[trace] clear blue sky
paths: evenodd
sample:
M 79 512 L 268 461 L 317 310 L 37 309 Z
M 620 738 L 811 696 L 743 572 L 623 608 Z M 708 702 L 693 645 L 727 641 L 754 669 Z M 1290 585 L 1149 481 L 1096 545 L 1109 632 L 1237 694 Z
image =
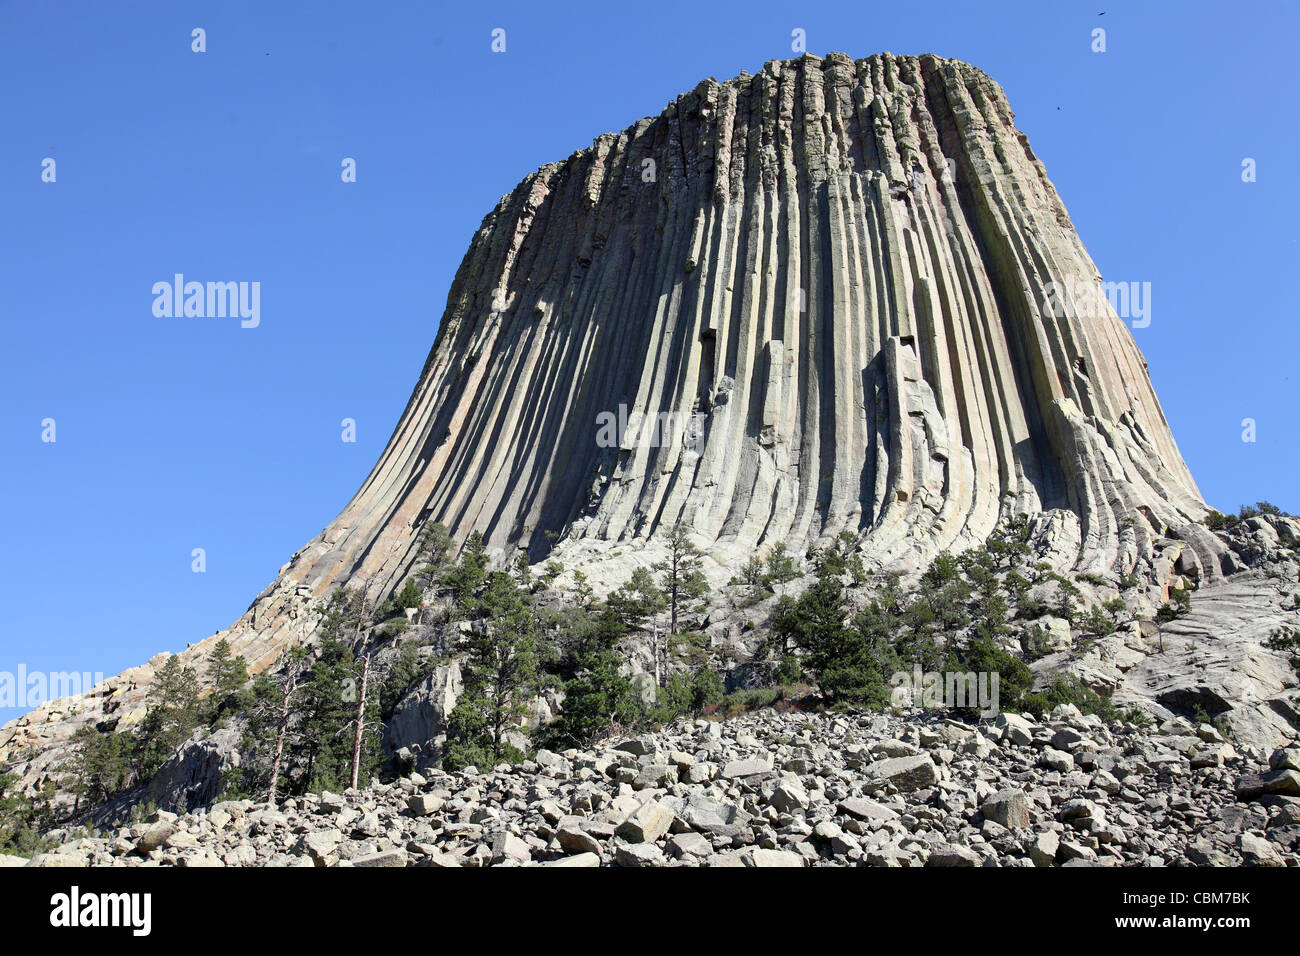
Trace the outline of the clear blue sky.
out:
M 531 4 L 172 2 L 7 3 L 0 3 L 0 442 L 0 499 L 7 503 L 0 563 L 0 669 L 117 671 L 225 628 L 349 499 L 384 446 L 433 341 L 451 278 L 482 216 L 527 173 L 661 108 L 707 75 L 724 79 L 791 54 L 791 30 L 804 28 L 810 52 L 939 54 L 972 61 L 1000 82 L 1106 279 L 1152 282 L 1152 324 L 1135 332 L 1176 437 L 1207 499 L 1223 511 L 1263 497 L 1296 512 L 1300 429 L 1296 419 L 1298 203 L 1296 50 L 1300 23 L 1297 3 L 1018 2 Z M 155 319 L 151 286 L 178 271 L 190 278 L 261 282 L 261 327 L 245 331 L 236 320 Z M 340 182 L 341 158 L 357 159 L 358 182 Z M 1242 158 L 1257 160 L 1258 182 L 1241 182 Z M 192 28 L 206 29 L 207 53 L 191 53 Z M 1107 52 L 1090 51 L 1093 28 L 1107 29 Z M 339 440 L 344 417 L 357 420 L 357 442 Z M 191 573 L 194 547 L 206 549 L 207 573 Z M 1257 420 L 1257 442 L 1240 440 L 1244 417 Z M 57 442 L 41 442 L 42 419 L 55 418 Z M 494 27 L 506 29 L 506 53 L 490 51 Z M 44 158 L 56 159 L 56 183 L 40 181 Z

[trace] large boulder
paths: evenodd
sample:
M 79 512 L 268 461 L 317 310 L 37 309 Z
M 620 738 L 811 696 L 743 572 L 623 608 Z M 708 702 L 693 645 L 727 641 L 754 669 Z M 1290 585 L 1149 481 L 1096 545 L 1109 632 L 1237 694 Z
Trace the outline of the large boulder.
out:
M 212 804 L 218 797 L 222 789 L 222 777 L 225 772 L 240 765 L 239 743 L 241 734 L 233 728 L 224 728 L 202 738 L 194 738 L 187 742 L 158 770 L 147 787 L 146 799 L 159 809 L 176 813 L 182 813 Z
M 391 755 L 405 749 L 424 756 L 423 764 L 435 756 L 441 742 L 445 737 L 448 718 L 463 691 L 462 677 L 458 663 L 453 661 L 439 666 L 404 696 L 385 725 L 382 738 L 385 751 Z
M 1029 826 L 1030 818 L 1027 798 L 1022 790 L 1015 788 L 1009 788 L 995 793 L 985 800 L 981 808 L 985 818 L 1008 828 L 1020 828 Z
M 879 784 L 889 784 L 901 792 L 908 792 L 936 783 L 939 778 L 937 767 L 928 755 L 893 758 L 874 762 L 866 767 L 865 774 L 869 780 Z

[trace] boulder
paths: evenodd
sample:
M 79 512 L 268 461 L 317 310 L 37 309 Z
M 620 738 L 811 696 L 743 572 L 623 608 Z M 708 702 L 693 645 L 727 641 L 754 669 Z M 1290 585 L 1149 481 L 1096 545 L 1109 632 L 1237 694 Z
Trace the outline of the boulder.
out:
M 985 800 L 981 807 L 984 817 L 1010 829 L 1028 827 L 1031 823 L 1027 799 L 1021 789 L 1009 788 L 997 792 Z

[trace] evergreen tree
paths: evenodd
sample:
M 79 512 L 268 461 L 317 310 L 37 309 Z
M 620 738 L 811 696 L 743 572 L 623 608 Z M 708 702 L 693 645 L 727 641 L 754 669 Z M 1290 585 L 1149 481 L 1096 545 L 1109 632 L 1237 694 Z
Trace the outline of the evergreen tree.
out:
M 241 656 L 235 656 L 228 641 L 223 637 L 214 645 L 208 664 L 207 676 L 211 692 L 211 708 L 213 717 L 218 714 L 229 704 L 238 707 L 238 696 L 249 680 L 245 658 Z
M 564 683 L 565 696 L 559 713 L 543 730 L 542 742 L 553 749 L 588 746 L 598 740 L 612 735 L 616 728 L 626 729 L 638 723 L 643 713 L 641 698 L 631 679 L 621 673 L 623 657 L 618 648 L 630 632 L 623 615 L 613 607 L 605 605 L 591 613 L 583 613 L 571 623 L 566 645 L 574 661 L 572 677 Z
M 575 603 L 578 607 L 589 608 L 594 600 L 594 592 L 585 573 L 576 569 L 573 574 L 574 584 L 573 590 Z
M 967 604 L 971 595 L 971 588 L 961 577 L 959 561 L 945 552 L 937 557 L 921 577 L 916 594 L 904 611 L 904 625 L 896 645 L 898 655 L 907 664 L 918 665 L 925 671 L 941 670 L 946 660 L 950 641 L 971 622 Z
M 653 675 L 656 687 L 662 684 L 662 649 L 663 639 L 656 619 L 667 605 L 666 597 L 656 584 L 651 573 L 645 567 L 637 566 L 630 579 L 608 596 L 607 603 L 631 629 L 647 631 L 650 635 L 653 664 Z
M 971 639 L 966 649 L 959 657 L 959 664 L 949 666 L 954 670 L 990 674 L 998 672 L 998 706 L 1004 710 L 1021 710 L 1032 691 L 1034 680 L 1033 675 L 1028 666 L 1009 652 L 996 646 L 987 638 L 976 636 Z
M 59 769 L 73 776 L 71 791 L 75 797 L 74 814 L 81 810 L 83 802 L 89 806 L 98 805 L 125 789 L 131 778 L 132 769 L 131 762 L 133 742 L 128 734 L 102 733 L 91 726 L 83 726 L 74 734 L 70 747 L 69 760 Z
M 652 575 L 646 568 L 639 566 L 634 569 L 630 579 L 610 594 L 607 600 L 608 605 L 631 630 L 650 630 L 653 626 L 655 618 L 664 611 L 666 604 L 665 596 L 655 583 Z
M 778 590 L 782 587 L 800 576 L 800 571 L 794 556 L 790 555 L 784 542 L 780 540 L 773 545 L 767 559 L 767 582 L 776 585 Z
M 9 855 L 30 856 L 41 850 L 44 842 L 40 834 L 41 829 L 48 821 L 48 796 L 32 798 L 22 789 L 17 774 L 0 774 L 0 851 Z
M 761 556 L 754 554 L 748 559 L 741 569 L 740 581 L 749 588 L 751 597 L 755 597 L 768 586 L 767 573 L 764 560 Z
M 187 740 L 200 721 L 200 682 L 194 670 L 181 664 L 178 656 L 172 654 L 155 676 L 147 694 L 147 711 L 137 735 L 136 766 L 138 778 L 144 780 L 152 776 L 162 764 L 172 756 L 179 746 Z
M 315 792 L 325 789 L 342 789 L 350 784 L 354 751 L 354 731 L 358 724 L 357 710 L 367 659 L 358 656 L 367 613 L 367 602 L 363 591 L 342 586 L 331 594 L 322 623 L 316 656 L 305 675 L 299 706 L 298 733 L 294 759 L 301 772 L 300 788 Z M 373 731 L 379 720 L 379 696 L 370 694 L 361 725 L 372 727 L 372 733 L 362 736 L 361 769 L 368 773 L 377 766 L 379 758 L 377 740 Z
M 833 560 L 819 560 L 814 584 L 797 600 L 783 602 L 773 620 L 773 627 L 781 634 L 788 635 L 803 653 L 803 665 L 812 674 L 822 695 L 833 705 L 881 706 L 888 700 L 878 658 L 872 645 L 864 634 L 846 622 L 849 612 L 842 582 L 836 570 L 837 563 Z
M 454 770 L 468 765 L 491 766 L 502 761 L 519 762 L 523 754 L 507 740 L 507 734 L 521 725 L 522 718 L 528 713 L 528 703 L 538 684 L 539 631 L 537 617 L 509 573 L 497 571 L 486 574 L 482 595 L 477 601 L 483 625 L 473 629 L 462 642 L 466 656 L 461 668 L 465 690 L 449 718 L 449 741 L 445 764 Z
M 297 707 L 304 674 L 308 665 L 307 648 L 299 646 L 283 652 L 274 670 L 257 675 L 248 694 L 249 703 L 244 713 L 245 729 L 240 743 L 244 758 L 239 767 L 231 770 L 223 780 L 225 793 L 228 798 L 244 797 L 255 800 L 263 797 L 274 805 L 281 793 L 290 788 L 290 772 L 294 748 L 299 735 L 296 728 L 299 718 Z
M 444 575 L 451 566 L 450 556 L 454 543 L 445 525 L 435 522 L 424 527 L 421 531 L 417 547 L 415 581 L 422 591 L 427 591 L 440 584 Z
M 409 609 L 419 609 L 423 603 L 423 596 L 414 576 L 406 579 L 402 587 L 391 599 L 391 612 L 394 617 Z
M 488 558 L 484 541 L 481 532 L 475 531 L 469 537 L 461 551 L 459 562 L 444 573 L 442 579 L 442 585 L 452 592 L 455 602 L 463 611 L 472 612 L 476 610 L 476 595 L 484 583 L 487 571 Z
M 670 617 L 670 633 L 676 635 L 679 631 L 679 619 L 693 612 L 698 601 L 708 593 L 708 584 L 702 572 L 702 555 L 690 539 L 688 529 L 679 523 L 670 529 L 666 542 L 669 553 L 665 560 L 654 565 L 654 569 L 662 574 L 661 587 L 667 598 Z
M 294 761 L 301 771 L 300 790 L 315 792 L 326 789 L 341 790 L 349 785 L 353 741 L 347 732 L 352 725 L 359 677 L 355 659 L 349 643 L 337 634 L 322 634 L 317 655 L 306 675 L 301 694 L 298 746 L 294 750 Z
M 1014 570 L 1027 560 L 1031 550 L 1029 543 L 1032 530 L 1028 515 L 1022 513 L 1014 516 L 998 526 L 988 538 L 985 546 L 996 566 L 1009 568 Z

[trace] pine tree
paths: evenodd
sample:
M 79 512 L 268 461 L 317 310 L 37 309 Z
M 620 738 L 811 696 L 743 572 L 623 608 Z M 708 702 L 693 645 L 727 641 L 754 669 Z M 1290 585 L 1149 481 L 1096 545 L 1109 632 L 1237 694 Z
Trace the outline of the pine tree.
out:
M 297 729 L 299 718 L 298 707 L 304 675 L 309 665 L 307 647 L 297 646 L 285 650 L 272 670 L 258 675 L 248 693 L 248 704 L 244 713 L 245 728 L 240 747 L 245 759 L 222 780 L 227 797 L 239 796 L 257 800 L 262 793 L 270 803 L 275 804 L 284 790 L 291 789 L 290 771 L 292 767 L 294 746 L 299 736 Z
M 627 729 L 638 723 L 643 713 L 641 698 L 631 679 L 622 673 L 623 656 L 619 649 L 629 632 L 629 627 L 620 611 L 607 604 L 589 613 L 580 610 L 576 618 L 570 620 L 563 641 L 567 655 L 572 659 L 572 676 L 563 684 L 565 695 L 559 714 L 543 729 L 543 742 L 554 750 L 587 746 L 614 733 L 617 728 Z
M 869 637 L 847 623 L 849 610 L 835 560 L 821 560 L 818 564 L 815 583 L 796 600 L 783 602 L 773 620 L 773 627 L 780 633 L 787 634 L 803 653 L 803 664 L 813 676 L 822 695 L 833 705 L 881 706 L 888 700 L 876 651 Z
M 41 849 L 43 841 L 40 832 L 46 812 L 39 797 L 34 799 L 23 790 L 18 775 L 0 773 L 0 852 L 12 855 L 29 856 Z
M 472 613 L 476 610 L 476 595 L 484 583 L 487 570 L 488 558 L 484 541 L 481 532 L 475 531 L 470 535 L 461 551 L 459 562 L 444 573 L 442 579 L 442 584 L 452 592 L 456 604 L 464 611 Z
M 751 595 L 756 595 L 759 591 L 767 586 L 767 575 L 763 558 L 756 554 L 750 557 L 742 567 L 741 571 L 740 580 L 743 584 L 749 587 Z
M 277 805 L 281 775 L 283 771 L 293 723 L 295 699 L 300 689 L 303 671 L 306 665 L 306 656 L 303 648 L 292 648 L 282 658 L 277 681 L 272 685 L 262 685 L 263 690 L 274 693 L 280 698 L 273 722 L 274 732 L 274 741 L 270 759 L 268 786 L 268 804 Z
M 394 609 L 399 613 L 408 609 L 419 609 L 423 602 L 423 597 L 415 578 L 407 578 L 402 588 L 393 599 Z
M 301 789 L 316 792 L 324 789 L 341 790 L 347 786 L 351 774 L 352 740 L 348 732 L 353 720 L 357 689 L 356 661 L 348 642 L 340 634 L 326 633 L 319 640 L 318 654 L 304 678 L 301 695 L 298 744 L 294 751 L 294 761 L 301 773 Z
M 445 525 L 437 522 L 425 526 L 422 530 L 417 547 L 415 581 L 423 591 L 427 591 L 440 584 L 443 576 L 450 566 L 450 555 L 454 542 Z
M 767 558 L 767 582 L 776 585 L 779 593 L 780 587 L 799 577 L 800 573 L 798 566 L 794 557 L 790 555 L 784 542 L 778 541 L 773 546 Z
M 147 694 L 147 711 L 137 735 L 136 762 L 137 775 L 142 780 L 151 777 L 163 763 L 171 757 L 180 745 L 186 741 L 200 721 L 200 683 L 194 669 L 181 665 L 179 656 L 171 655 L 155 677 Z
M 594 591 L 589 582 L 587 575 L 580 570 L 575 569 L 573 576 L 574 582 L 573 591 L 575 604 L 582 608 L 587 608 L 592 605 L 594 598 Z
M 656 687 L 661 685 L 661 647 L 662 639 L 657 620 L 667 604 L 665 595 L 656 584 L 651 573 L 645 567 L 637 566 L 630 579 L 608 596 L 607 604 L 630 629 L 645 630 L 650 634 L 653 659 L 653 673 Z
M 355 768 L 358 774 L 371 771 L 379 761 L 374 731 L 379 721 L 377 695 L 362 692 L 362 685 L 369 682 L 369 656 L 361 654 L 362 632 L 368 620 L 370 603 L 364 589 L 340 587 L 331 594 L 321 626 L 316 658 L 312 661 L 303 683 L 295 764 L 299 765 L 306 790 L 341 789 L 349 785 Z
M 517 762 L 523 755 L 506 739 L 509 732 L 519 727 L 538 684 L 539 627 L 534 609 L 527 603 L 510 574 L 498 571 L 486 575 L 482 596 L 478 599 L 481 621 L 462 642 L 466 656 L 462 666 L 464 691 L 449 719 L 450 738 L 445 763 L 454 770 L 471 764 L 490 766 L 502 761 Z
M 207 676 L 211 691 L 212 711 L 213 716 L 219 714 L 226 703 L 237 696 L 248 682 L 249 678 L 245 659 L 241 656 L 235 656 L 228 641 L 223 637 L 214 645 L 208 664 Z
M 1031 550 L 1029 543 L 1032 531 L 1028 516 L 1022 513 L 1011 517 L 1005 522 L 999 525 L 989 537 L 985 546 L 996 566 L 1005 567 L 1015 570 L 1027 559 Z
M 702 572 L 702 555 L 690 539 L 688 529 L 679 523 L 670 529 L 666 542 L 669 552 L 665 560 L 654 565 L 654 569 L 662 574 L 661 587 L 667 597 L 670 616 L 670 633 L 676 635 L 679 631 L 679 618 L 693 612 L 696 602 L 708 593 L 708 584 Z
M 102 733 L 91 726 L 82 726 L 74 735 L 70 745 L 69 760 L 58 769 L 72 776 L 70 791 L 75 796 L 74 815 L 81 811 L 83 799 L 88 806 L 95 806 L 117 794 L 128 785 L 131 775 L 132 742 L 128 734 Z

